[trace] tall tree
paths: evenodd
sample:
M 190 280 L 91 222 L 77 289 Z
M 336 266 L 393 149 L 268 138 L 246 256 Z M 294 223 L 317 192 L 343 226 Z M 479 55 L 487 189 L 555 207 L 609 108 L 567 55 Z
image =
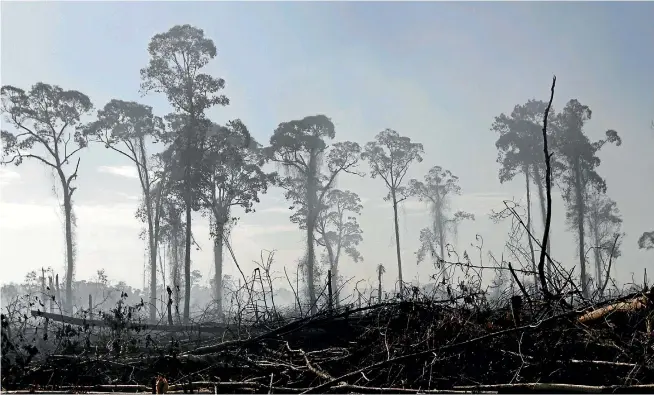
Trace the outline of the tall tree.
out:
M 358 244 L 362 241 L 362 232 L 355 215 L 360 215 L 362 207 L 359 196 L 355 192 L 333 189 L 326 193 L 316 224 L 316 243 L 325 248 L 333 280 L 333 285 L 336 290 L 334 294 L 335 303 L 338 305 L 340 301 L 339 292 L 340 283 L 339 278 L 339 265 L 341 253 L 345 252 L 355 263 L 364 260 L 357 249 Z
M 254 211 L 253 205 L 259 202 L 259 193 L 266 193 L 269 184 L 275 180 L 275 174 L 266 174 L 262 169 L 266 159 L 262 153 L 259 144 L 252 139 L 245 125 L 239 120 L 229 122 L 226 126 L 214 125 L 207 137 L 207 142 L 202 165 L 202 190 L 200 194 L 204 206 L 210 213 L 212 217 L 212 225 L 211 234 L 214 240 L 214 298 L 216 302 L 218 315 L 222 316 L 222 288 L 223 244 L 229 227 L 234 225 L 238 219 L 232 216 L 232 207 L 242 207 L 246 213 Z
M 585 256 L 585 240 L 586 234 L 585 225 L 587 214 L 587 199 L 586 192 L 591 186 L 601 193 L 606 193 L 606 184 L 603 178 L 595 171 L 601 162 L 597 155 L 598 151 L 608 142 L 621 146 L 621 139 L 615 130 L 607 130 L 605 139 L 594 142 L 590 142 L 583 130 L 584 124 L 591 119 L 592 114 L 589 107 L 581 104 L 577 99 L 573 99 L 568 102 L 563 110 L 555 117 L 552 125 L 556 136 L 556 152 L 565 165 L 565 169 L 560 178 L 563 185 L 563 195 L 566 205 L 566 217 L 570 225 L 576 228 L 582 287 L 582 293 L 588 297 L 588 289 L 587 268 Z
M 2 160 L 4 164 L 13 163 L 18 166 L 26 159 L 34 159 L 50 168 L 56 175 L 62 189 L 65 221 L 66 256 L 67 263 L 66 280 L 66 293 L 65 308 L 71 313 L 73 300 L 72 285 L 74 273 L 74 229 L 73 195 L 76 189 L 72 183 L 77 177 L 80 160 L 78 153 L 89 144 L 83 133 L 75 128 L 79 125 L 81 117 L 91 111 L 93 107 L 89 98 L 82 93 L 72 90 L 63 90 L 60 86 L 37 83 L 27 92 L 19 88 L 6 85 L 1 88 L 2 112 L 6 114 L 8 122 L 17 129 L 16 134 L 2 129 L 0 135 L 6 160 Z M 77 158 L 74 169 L 70 172 L 71 164 Z
M 292 217 L 297 219 L 301 229 L 307 230 L 306 279 L 312 313 L 317 309 L 314 279 L 315 263 L 315 237 L 316 221 L 320 213 L 321 204 L 326 194 L 333 186 L 337 175 L 342 172 L 357 174 L 354 169 L 358 162 L 360 151 L 359 144 L 351 142 L 337 142 L 329 150 L 325 140 L 335 138 L 335 128 L 330 119 L 324 115 L 318 115 L 282 123 L 278 126 L 270 140 L 270 146 L 264 150 L 271 160 L 280 164 L 287 171 L 286 176 L 280 179 L 280 185 L 286 190 L 285 197 L 293 203 L 292 210 L 297 206 L 297 210 L 306 214 Z M 322 170 L 321 162 L 327 155 L 327 171 Z
M 159 214 L 160 205 L 154 203 L 153 187 L 157 181 L 148 162 L 149 159 L 146 146 L 148 142 L 157 141 L 164 133 L 164 123 L 162 119 L 154 115 L 151 107 L 137 103 L 118 100 L 111 100 L 104 108 L 98 111 L 97 120 L 89 124 L 85 131 L 96 141 L 102 143 L 106 147 L 120 154 L 131 161 L 137 170 L 144 206 L 143 214 L 147 227 L 147 235 L 150 264 L 150 322 L 156 322 L 157 286 L 157 257 L 159 233 L 159 221 L 155 221 Z
M 361 157 L 368 162 L 372 170 L 371 178 L 381 177 L 388 189 L 388 193 L 384 200 L 391 201 L 393 206 L 398 272 L 398 278 L 400 286 L 400 294 L 403 295 L 404 284 L 402 274 L 402 268 L 398 214 L 398 204 L 407 199 L 411 193 L 402 183 L 410 165 L 413 161 L 421 162 L 424 151 L 422 144 L 412 142 L 410 138 L 399 135 L 397 131 L 388 128 L 376 135 L 375 140 L 367 143 Z
M 465 219 L 474 220 L 474 215 L 463 211 L 458 211 L 451 216 L 450 211 L 450 196 L 462 194 L 459 184 L 459 178 L 440 166 L 435 166 L 430 169 L 423 183 L 413 178 L 409 182 L 411 194 L 418 197 L 422 201 L 428 202 L 431 208 L 432 220 L 432 229 L 427 228 L 422 230 L 420 238 L 421 246 L 417 254 L 419 260 L 424 257 L 426 251 L 435 252 L 434 243 L 440 250 L 439 260 L 445 260 L 445 246 L 448 242 L 449 235 L 456 234 L 458 224 Z M 444 281 L 447 281 L 447 272 L 445 266 L 441 266 Z
M 497 162 L 501 164 L 498 177 L 501 183 L 509 182 L 519 174 L 524 174 L 527 199 L 527 226 L 530 233 L 532 232 L 531 194 L 531 184 L 535 183 L 539 197 L 541 216 L 544 225 L 546 216 L 544 183 L 545 163 L 543 156 L 542 121 L 548 103 L 535 100 L 529 100 L 524 104 L 515 106 L 510 115 L 501 114 L 495 118 L 491 130 L 499 134 L 496 145 L 498 152 Z M 535 273 L 536 260 L 532 238 L 527 234 L 532 267 Z M 553 176 L 560 173 L 562 169 L 561 163 L 552 158 L 551 163 Z M 552 243 L 548 242 L 546 249 L 549 256 Z M 548 259 L 548 274 L 551 273 L 551 265 Z M 554 144 L 553 138 L 548 139 Z M 554 114 L 552 109 L 549 114 Z
M 217 51 L 214 42 L 204 36 L 203 30 L 189 25 L 176 25 L 166 32 L 155 35 L 148 46 L 150 58 L 148 67 L 141 70 L 142 88 L 145 92 L 151 91 L 164 93 L 173 107 L 180 115 L 182 127 L 174 140 L 173 144 L 180 153 L 180 159 L 183 170 L 183 186 L 186 216 L 185 257 L 184 267 L 185 277 L 184 323 L 188 323 L 189 319 L 191 282 L 191 244 L 192 214 L 194 203 L 194 178 L 198 160 L 201 156 L 204 147 L 207 124 L 204 114 L 206 110 L 215 105 L 225 106 L 229 104 L 228 98 L 218 93 L 225 87 L 225 81 L 200 72 L 216 55 Z
M 620 240 L 615 241 L 620 234 L 620 229 L 622 222 L 621 215 L 616 202 L 609 198 L 606 194 L 601 191 L 591 187 L 590 191 L 586 191 L 588 199 L 588 214 L 586 217 L 590 245 L 592 246 L 595 266 L 595 281 L 598 289 L 602 290 L 604 267 L 609 258 L 617 258 L 621 255 L 620 246 Z

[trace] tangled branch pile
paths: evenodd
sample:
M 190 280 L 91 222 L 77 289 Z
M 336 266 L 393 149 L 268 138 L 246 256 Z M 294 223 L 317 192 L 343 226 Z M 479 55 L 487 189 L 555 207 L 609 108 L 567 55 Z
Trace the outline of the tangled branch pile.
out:
M 652 360 L 653 351 L 647 318 L 651 313 L 652 291 L 582 310 L 554 309 L 542 302 L 528 301 L 520 309 L 492 306 L 483 298 L 470 297 L 437 301 L 423 296 L 355 309 L 350 307 L 277 324 L 275 328 L 262 324 L 250 327 L 247 335 L 228 327 L 222 335 L 183 337 L 167 334 L 157 337 L 149 330 L 124 329 L 120 342 L 114 339 L 114 348 L 102 346 L 100 330 L 88 326 L 77 329 L 67 324 L 57 329 L 48 352 L 36 348 L 43 335 L 35 330 L 31 344 L 18 348 L 10 337 L 9 324 L 3 315 L 2 332 L 2 385 L 7 390 L 37 386 L 45 390 L 94 390 L 152 391 L 154 377 L 165 376 L 170 384 L 169 391 L 187 391 L 206 388 L 224 393 L 392 392 L 398 393 L 469 391 L 536 388 L 536 383 L 559 383 L 563 387 L 549 386 L 544 389 L 587 392 L 612 391 L 630 385 L 629 391 L 653 389 L 654 375 Z M 50 322 L 50 332 L 56 323 Z

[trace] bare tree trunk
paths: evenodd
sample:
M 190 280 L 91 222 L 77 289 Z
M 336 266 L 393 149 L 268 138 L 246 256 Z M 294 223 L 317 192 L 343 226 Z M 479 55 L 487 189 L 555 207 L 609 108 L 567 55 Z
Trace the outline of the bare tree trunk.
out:
M 49 312 L 52 313 L 54 312 L 54 304 L 53 297 L 55 294 L 54 290 L 53 277 L 49 275 L 49 287 L 50 289 L 48 293 L 49 308 Z
M 307 179 L 307 260 L 306 264 L 307 276 L 307 284 L 309 296 L 309 300 L 311 307 L 311 314 L 317 313 L 316 293 L 314 279 L 315 257 L 314 238 L 316 215 L 315 211 L 316 199 L 316 183 L 317 161 L 317 154 L 313 148 L 310 155 L 309 168 L 309 173 Z
M 537 169 L 534 164 L 533 171 L 533 178 L 537 186 L 537 190 L 538 190 L 542 221 L 544 226 L 546 219 L 546 204 L 545 189 L 543 181 Z M 547 259 L 547 275 L 550 279 L 552 275 L 552 265 L 550 259 Z M 547 256 L 551 258 L 551 239 L 548 239 L 547 245 L 545 246 L 546 250 Z
M 176 217 L 172 231 L 171 250 L 173 257 L 173 262 L 172 279 L 175 309 L 175 313 L 176 319 L 178 324 L 181 324 L 181 319 L 179 310 L 179 306 L 181 297 L 180 288 L 181 282 L 180 275 L 180 264 L 179 237 L 178 239 L 179 231 L 177 219 Z
M 214 241 L 214 264 L 215 268 L 214 283 L 215 288 L 214 291 L 214 297 L 217 308 L 218 317 L 222 317 L 223 309 L 223 301 L 222 297 L 223 293 L 222 277 L 223 261 L 223 247 L 224 227 L 224 223 L 220 222 L 216 219 Z
M 61 315 L 61 304 L 62 306 L 61 299 L 61 290 L 60 288 L 59 277 L 57 273 L 55 276 L 56 297 L 58 303 L 60 307 L 59 308 L 59 312 Z
M 147 207 L 148 213 L 147 215 L 148 219 L 148 229 L 150 260 L 150 301 L 149 318 L 152 323 L 156 322 L 157 285 L 156 273 L 157 275 L 157 247 L 154 239 L 153 226 L 150 207 Z M 146 207 L 151 205 L 146 203 Z
M 398 205 L 396 196 L 395 191 L 392 191 L 392 195 L 394 215 L 394 221 L 396 244 L 396 249 L 398 268 L 398 273 L 399 287 L 400 295 L 403 295 L 404 288 L 402 272 L 401 250 L 400 243 L 399 233 L 398 210 Z
M 438 226 L 439 241 L 440 251 L 442 263 L 441 272 L 444 280 L 446 283 L 449 279 L 446 266 L 444 260 L 445 262 L 445 233 L 443 228 L 444 226 L 442 215 L 442 213 L 437 214 L 438 218 L 436 220 L 441 223 Z
M 433 220 L 434 232 L 438 234 L 439 242 L 440 255 L 441 263 L 441 274 L 443 278 L 443 281 L 447 282 L 449 278 L 445 264 L 445 246 L 446 242 L 445 225 L 445 220 L 443 216 L 442 201 L 440 194 L 437 194 L 436 199 L 432 200 L 433 208 Z
M 155 232 L 154 213 L 152 201 L 152 197 L 150 193 L 150 178 L 148 172 L 148 168 L 147 155 L 145 149 L 145 141 L 143 136 L 139 136 L 137 143 L 139 151 L 139 157 L 136 164 L 146 209 L 146 216 L 148 228 L 148 246 L 150 254 L 150 301 L 149 318 L 152 323 L 156 322 L 157 286 L 157 280 L 156 276 L 157 270 L 157 253 L 158 249 L 157 240 L 157 235 Z
M 73 303 L 72 283 L 74 272 L 74 254 L 72 214 L 72 205 L 70 193 L 66 182 L 64 180 L 64 201 L 65 223 L 66 253 L 67 262 L 66 287 L 66 300 L 64 304 L 66 313 L 71 315 Z
M 600 242 L 598 233 L 595 233 L 595 242 L 594 255 L 596 271 L 596 281 L 598 289 L 601 290 L 603 281 L 602 280 L 603 275 L 602 270 L 601 254 L 600 247 Z M 600 292 L 600 298 L 602 295 Z
M 526 186 L 527 200 L 527 217 L 528 243 L 530 251 L 531 260 L 534 280 L 535 289 L 538 289 L 538 278 L 533 241 L 531 236 L 532 234 L 531 217 L 532 219 L 531 210 L 531 204 L 530 181 L 530 176 L 529 167 L 524 167 L 523 171 L 525 175 Z
M 186 216 L 185 249 L 184 275 L 185 291 L 183 321 L 185 325 L 188 325 L 190 317 L 190 304 L 191 282 L 191 245 L 192 241 L 191 226 L 192 219 L 191 217 L 192 209 L 190 195 L 190 185 L 187 181 L 188 186 L 186 187 L 187 191 Z
M 587 278 L 585 254 L 585 239 L 584 241 L 585 233 L 584 228 L 585 206 L 585 201 L 583 195 L 583 186 L 582 177 L 579 159 L 576 159 L 574 168 L 575 174 L 575 186 L 577 218 L 579 255 L 580 263 L 581 290 L 584 297 L 588 297 L 587 284 L 588 286 Z
M 597 285 L 597 289 L 600 291 L 599 296 L 601 297 L 603 293 L 602 286 L 603 282 L 602 279 L 603 275 L 602 270 L 602 265 L 600 243 L 601 245 L 599 223 L 599 214 L 597 204 L 593 204 L 591 207 L 591 212 L 589 213 L 588 224 L 590 235 L 594 242 L 594 246 L 593 250 L 594 254 L 595 272 L 595 282 Z
M 314 231 L 313 220 L 307 222 L 307 232 L 308 236 L 307 245 L 307 260 L 306 264 L 307 276 L 307 284 L 309 296 L 309 300 L 311 307 L 311 314 L 315 314 L 317 311 L 316 299 L 315 280 L 315 275 L 314 271 L 315 267 L 315 250 L 313 242 L 313 235 Z
M 334 255 L 333 249 L 329 241 L 325 240 L 325 247 L 326 247 L 330 264 L 330 268 L 332 275 L 332 285 L 334 289 L 333 293 L 334 299 L 334 304 L 339 307 L 339 292 L 338 269 L 338 257 Z
M 195 153 L 190 150 L 196 151 L 197 141 L 195 141 L 196 125 L 196 116 L 192 93 L 190 91 L 190 85 L 186 88 L 189 89 L 188 95 L 189 101 L 189 123 L 185 129 L 186 133 L 186 145 L 184 155 L 184 172 L 185 204 L 186 213 L 185 254 L 185 263 L 184 267 L 185 283 L 185 289 L 184 312 L 183 314 L 184 324 L 188 325 L 190 317 L 191 272 L 192 223 L 193 193 L 191 182 L 192 168 Z
M 161 273 L 162 294 L 169 284 L 167 284 L 166 271 L 166 255 L 162 253 L 161 249 L 157 244 L 157 250 L 159 269 Z M 162 309 L 167 306 L 168 301 L 162 298 L 159 303 Z

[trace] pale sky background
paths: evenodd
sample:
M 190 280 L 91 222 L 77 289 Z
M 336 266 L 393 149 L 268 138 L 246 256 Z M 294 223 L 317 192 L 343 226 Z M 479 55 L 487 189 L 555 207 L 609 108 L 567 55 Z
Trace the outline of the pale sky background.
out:
M 466 249 L 477 263 L 475 233 L 484 236 L 483 261 L 489 265 L 488 250 L 501 257 L 509 224 L 495 225 L 487 218 L 491 209 L 502 209 L 502 199 L 523 198 L 523 179 L 501 186 L 497 178 L 496 134 L 489 130 L 494 117 L 532 98 L 547 100 L 552 74 L 558 77 L 554 106 L 557 111 L 572 97 L 591 107 L 594 116 L 585 129 L 593 141 L 611 127 L 623 137 L 622 147 L 608 146 L 601 152 L 600 174 L 607 179 L 609 193 L 622 211 L 626 236 L 617 272 L 618 280 L 642 279 L 643 269 L 654 262 L 654 253 L 638 250 L 636 240 L 643 231 L 654 229 L 654 181 L 654 131 L 649 127 L 654 115 L 654 3 L 543 3 L 521 2 L 491 3 L 356 3 L 88 2 L 1 2 L 1 82 L 26 89 L 40 81 L 86 93 L 98 109 L 114 98 L 150 104 L 161 117 L 170 110 L 163 95 L 139 96 L 140 69 L 148 63 L 147 46 L 152 36 L 181 23 L 201 27 L 219 50 L 206 72 L 226 80 L 231 105 L 210 112 L 216 122 L 241 117 L 257 140 L 265 144 L 278 123 L 320 113 L 330 116 L 337 127 L 337 140 L 351 140 L 364 144 L 385 128 L 392 128 L 425 145 L 425 161 L 410 168 L 409 178 L 422 178 L 430 166 L 441 165 L 459 176 L 464 194 L 452 202 L 453 209 L 473 212 L 478 220 L 460 226 L 458 245 L 461 256 Z M 129 162 L 100 146 L 93 146 L 82 154 L 76 196 L 78 258 L 76 279 L 89 279 L 104 267 L 111 280 L 142 287 L 145 243 L 137 238 L 141 225 L 134 217 L 140 187 Z M 63 219 L 53 194 L 51 173 L 39 164 L 26 162 L 21 166 L 0 167 L 0 282 L 22 281 L 27 271 L 50 265 L 64 274 Z M 278 249 L 274 270 L 283 273 L 284 265 L 292 272 L 303 251 L 303 236 L 289 220 L 288 204 L 279 189 L 271 189 L 253 214 L 244 215 L 232 235 L 235 254 L 250 273 L 261 249 Z M 365 261 L 355 264 L 345 258 L 340 265 L 343 276 L 376 281 L 375 265 L 386 265 L 385 286 L 391 286 L 397 275 L 391 205 L 381 200 L 386 192 L 381 180 L 344 176 L 337 186 L 359 193 L 365 205 L 360 221 L 365 237 L 360 249 Z M 419 230 L 429 224 L 426 206 L 409 200 L 402 209 L 400 226 L 405 280 L 418 279 L 423 283 L 433 271 L 431 264 L 416 265 Z M 563 208 L 557 192 L 553 216 L 553 256 L 571 267 L 577 263 L 573 233 L 565 230 Z M 193 267 L 212 276 L 212 253 L 207 220 L 197 216 L 193 228 L 202 251 L 193 251 Z M 225 274 L 237 274 L 233 262 L 226 254 Z M 536 209 L 535 227 L 541 235 L 540 214 Z

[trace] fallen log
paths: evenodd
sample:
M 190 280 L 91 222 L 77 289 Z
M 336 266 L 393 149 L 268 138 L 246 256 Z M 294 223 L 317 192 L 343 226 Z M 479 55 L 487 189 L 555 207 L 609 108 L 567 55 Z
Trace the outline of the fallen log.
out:
M 652 311 L 654 307 L 654 287 L 649 291 L 625 300 L 618 301 L 587 312 L 578 317 L 577 321 L 581 324 L 589 325 L 598 321 L 609 318 L 614 314 L 621 315 L 634 313 L 642 311 L 648 311 L 646 319 L 646 330 L 649 334 L 654 328 L 654 315 Z
M 598 320 L 612 313 L 621 312 L 626 313 L 641 310 L 648 306 L 648 298 L 645 296 L 641 296 L 627 301 L 614 303 L 589 312 L 578 318 L 578 322 L 585 324 Z

